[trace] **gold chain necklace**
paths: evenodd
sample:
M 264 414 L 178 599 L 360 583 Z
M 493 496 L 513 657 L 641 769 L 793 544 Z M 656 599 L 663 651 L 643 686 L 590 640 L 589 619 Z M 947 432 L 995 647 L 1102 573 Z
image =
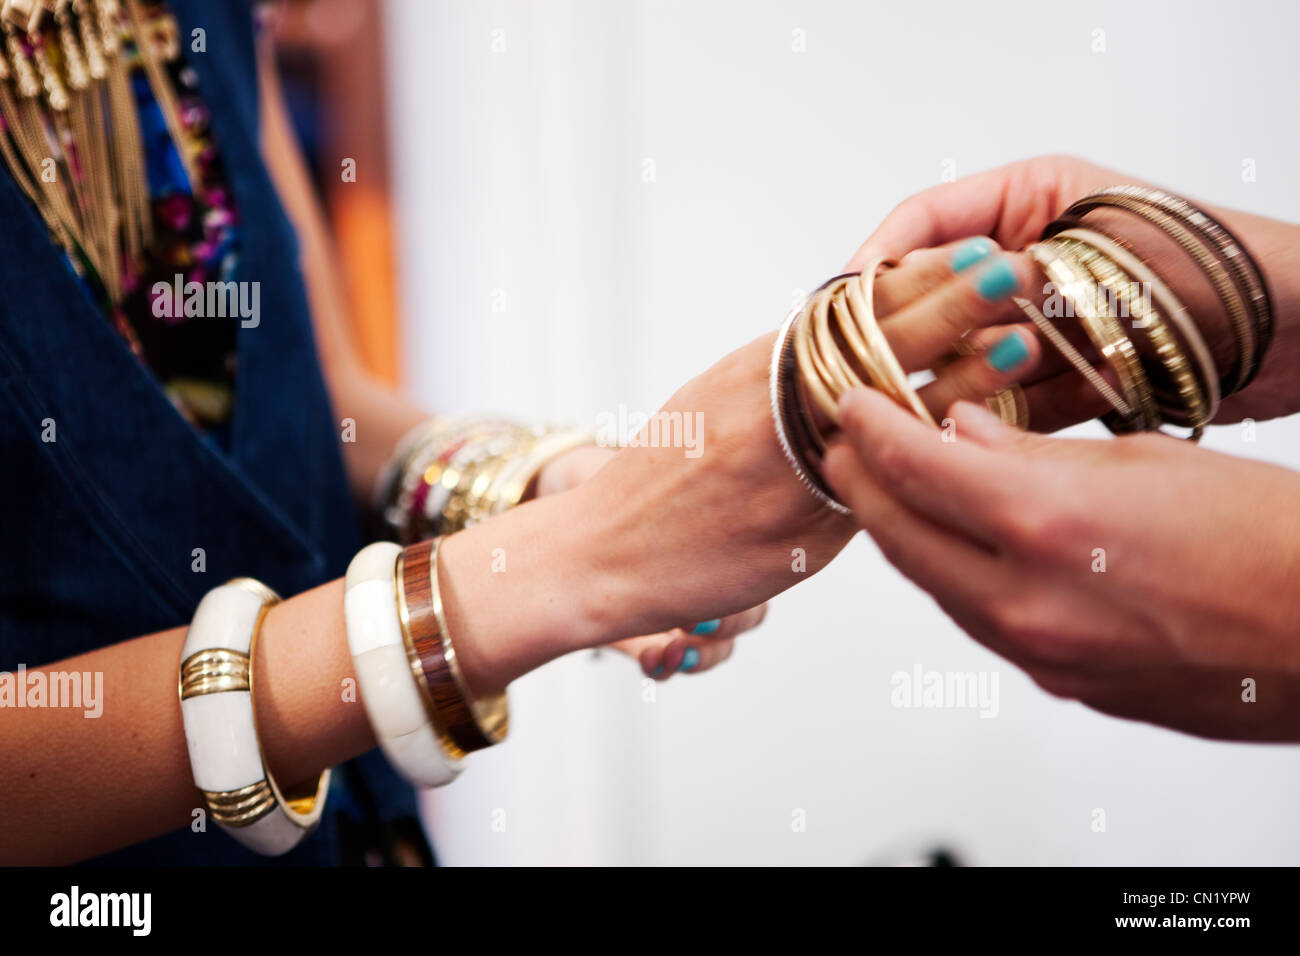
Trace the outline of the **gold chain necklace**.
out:
M 120 303 L 125 262 L 135 262 L 154 239 L 143 142 L 130 81 L 129 47 L 135 48 L 190 183 L 197 183 L 194 159 L 185 145 L 178 103 L 163 62 L 180 54 L 174 19 L 148 21 L 137 0 L 5 0 L 0 7 L 0 112 L 5 128 L 0 134 L 0 157 L 17 183 L 39 211 L 55 241 L 66 250 L 77 271 L 92 270 L 112 303 Z

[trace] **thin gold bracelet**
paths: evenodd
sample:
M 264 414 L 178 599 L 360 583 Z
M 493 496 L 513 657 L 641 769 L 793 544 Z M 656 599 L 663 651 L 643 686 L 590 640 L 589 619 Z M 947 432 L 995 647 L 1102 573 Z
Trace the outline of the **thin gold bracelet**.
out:
M 1116 318 L 1100 304 L 1097 285 L 1067 243 L 1050 239 L 1030 246 L 1029 252 L 1056 285 L 1062 297 L 1071 305 L 1092 342 L 1115 373 L 1126 403 L 1136 413 L 1123 419 L 1128 427 L 1147 431 L 1158 427 L 1159 420 L 1150 386 L 1133 346 Z
M 1161 415 L 1167 421 L 1193 428 L 1193 439 L 1199 437 L 1210 414 L 1210 408 L 1201 376 L 1197 375 L 1192 362 L 1158 308 L 1153 305 L 1149 308 L 1142 297 L 1132 297 L 1131 283 L 1146 281 L 1124 268 L 1126 256 L 1124 251 L 1104 236 L 1091 230 L 1073 229 L 1057 235 L 1080 243 L 1082 261 L 1100 282 L 1105 285 L 1135 319 L 1133 327 L 1142 331 L 1174 386 L 1178 396 L 1179 406 L 1175 408 L 1160 407 Z M 1157 298 L 1153 286 L 1148 286 L 1152 291 L 1152 299 Z M 1207 377 L 1213 382 L 1213 373 Z

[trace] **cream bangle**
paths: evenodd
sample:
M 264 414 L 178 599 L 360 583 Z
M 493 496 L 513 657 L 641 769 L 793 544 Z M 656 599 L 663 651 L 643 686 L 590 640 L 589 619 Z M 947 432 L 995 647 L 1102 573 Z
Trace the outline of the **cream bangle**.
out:
M 462 762 L 446 750 L 419 689 L 405 643 L 398 608 L 398 594 L 402 583 L 396 579 L 396 563 L 403 550 L 397 544 L 382 542 L 363 548 L 353 559 L 346 572 L 344 601 L 347 638 L 361 698 L 379 746 L 392 765 L 412 783 L 429 787 L 449 784 L 463 769 Z
M 314 785 L 299 791 L 282 791 L 266 767 L 259 738 L 253 699 L 253 653 L 265 611 L 280 600 L 276 594 L 259 582 L 241 577 L 208 592 L 197 607 L 183 646 L 178 687 L 182 717 L 194 781 L 213 820 L 247 848 L 264 855 L 280 855 L 292 849 L 314 829 L 323 811 L 331 771 L 322 772 Z

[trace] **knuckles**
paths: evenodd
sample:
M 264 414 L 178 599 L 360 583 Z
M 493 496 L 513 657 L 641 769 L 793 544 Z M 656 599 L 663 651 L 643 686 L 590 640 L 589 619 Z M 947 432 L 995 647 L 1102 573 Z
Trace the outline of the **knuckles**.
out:
M 1081 548 L 1089 548 L 1096 536 L 1094 520 L 1088 512 L 1076 506 L 1071 495 L 1055 494 L 1050 498 L 1014 498 L 993 507 L 993 525 L 1011 551 L 1028 558 L 1056 563 L 1066 559 Z
M 913 478 L 915 470 L 912 458 L 905 446 L 895 438 L 884 438 L 876 443 L 872 456 L 875 462 L 877 474 L 882 483 L 895 489 L 906 485 Z
M 1031 666 L 1047 667 L 1068 666 L 1080 663 L 1087 654 L 1082 643 L 1072 631 L 1065 611 L 1048 598 L 1022 597 L 1000 601 L 995 607 L 987 608 L 984 615 L 990 628 L 996 633 L 1018 659 Z

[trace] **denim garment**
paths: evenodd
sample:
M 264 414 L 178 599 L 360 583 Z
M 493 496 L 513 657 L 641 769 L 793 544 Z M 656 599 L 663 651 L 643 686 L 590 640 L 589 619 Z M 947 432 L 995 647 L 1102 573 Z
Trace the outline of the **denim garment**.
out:
M 260 282 L 260 325 L 237 332 L 238 370 L 229 450 L 222 451 L 189 426 L 89 297 L 32 205 L 5 171 L 0 170 L 0 573 L 0 671 L 48 663 L 136 636 L 186 624 L 204 592 L 234 576 L 252 576 L 288 597 L 342 575 L 360 543 L 359 523 L 342 468 L 337 428 L 319 368 L 294 234 L 259 154 L 256 58 L 248 0 L 171 0 L 187 50 L 194 28 L 206 30 L 206 53 L 187 53 L 206 101 L 242 222 L 242 248 L 235 281 Z M 341 812 L 367 824 L 416 816 L 414 792 L 398 779 L 376 751 L 337 772 L 325 818 L 316 834 L 287 856 L 272 861 L 249 853 L 210 822 L 205 834 L 185 830 L 106 856 L 97 862 L 211 864 L 334 863 Z M 192 571 L 196 548 L 205 550 L 206 573 Z M 49 420 L 53 420 L 55 442 L 42 441 Z

